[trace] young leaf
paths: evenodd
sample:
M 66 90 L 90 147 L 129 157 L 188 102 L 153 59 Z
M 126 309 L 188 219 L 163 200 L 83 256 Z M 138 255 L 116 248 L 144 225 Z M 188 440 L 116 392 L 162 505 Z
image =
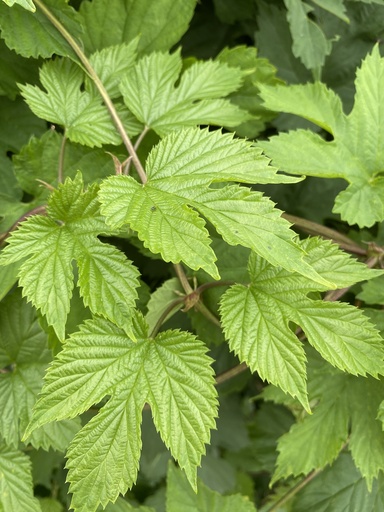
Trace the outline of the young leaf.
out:
M 93 1 L 82 1 L 80 8 L 84 30 L 83 39 L 86 49 L 91 52 L 123 43 L 127 43 L 140 36 L 138 49 L 141 54 L 156 51 L 167 51 L 179 42 L 180 38 L 187 30 L 196 5 L 196 0 L 157 0 L 154 4 L 153 0 L 130 0 L 128 4 L 125 0 L 97 0 Z
M 146 168 L 148 179 L 145 185 L 141 185 L 129 176 L 110 177 L 102 183 L 100 193 L 103 214 L 114 229 L 128 223 L 137 233 L 139 237 L 153 253 L 161 253 L 164 260 L 176 263 L 182 261 L 195 270 L 202 268 L 215 278 L 219 278 L 215 262 L 216 257 L 209 245 L 210 240 L 199 212 L 211 222 L 227 243 L 251 248 L 274 264 L 301 273 L 330 287 L 334 286 L 319 276 L 303 259 L 303 251 L 292 241 L 293 235 L 287 222 L 280 217 L 280 212 L 273 208 L 273 203 L 259 193 L 237 185 L 227 186 L 223 188 L 209 188 L 209 185 L 220 182 L 237 181 L 248 183 L 269 183 L 286 182 L 287 177 L 276 174 L 275 169 L 268 166 L 268 160 L 263 157 L 260 150 L 244 140 L 234 139 L 233 135 L 190 128 L 168 135 L 152 150 L 147 159 Z
M 223 496 L 207 487 L 201 480 L 198 480 L 197 489 L 197 495 L 193 490 L 182 472 L 175 467 L 171 461 L 168 466 L 167 481 L 167 492 L 166 496 L 167 512 L 180 512 L 181 508 L 185 512 L 256 512 L 255 506 L 251 503 L 247 497 L 237 494 L 227 496 Z
M 241 68 L 244 72 L 243 85 L 236 91 L 231 93 L 228 97 L 232 103 L 247 111 L 252 115 L 252 119 L 244 122 L 235 128 L 237 134 L 243 137 L 254 138 L 258 136 L 266 127 L 266 123 L 274 118 L 276 114 L 264 108 L 259 93 L 259 85 L 263 84 L 276 85 L 282 82 L 276 78 L 276 69 L 267 59 L 257 58 L 257 49 L 253 47 L 239 46 L 232 48 L 226 48 L 216 57 L 220 62 L 228 64 L 231 67 Z
M 131 310 L 137 297 L 138 272 L 122 253 L 114 247 L 99 241 L 96 236 L 107 231 L 105 224 L 99 213 L 99 204 L 97 200 L 98 186 L 92 186 L 84 193 L 82 176 L 79 172 L 74 180 L 69 178 L 51 195 L 47 209 L 47 217 L 34 216 L 22 223 L 17 231 L 13 232 L 9 240 L 9 244 L 1 254 L 0 263 L 4 265 L 27 258 L 21 265 L 19 275 L 24 294 L 47 318 L 48 323 L 53 326 L 59 338 L 63 339 L 65 335 L 65 326 L 74 281 L 72 259 L 76 260 L 79 271 L 79 288 L 85 304 L 93 313 L 105 316 L 124 328 L 129 330 L 131 323 Z
M 311 299 L 307 296 L 310 291 L 323 290 L 321 286 L 298 274 L 292 274 L 280 268 L 275 268 L 253 252 L 249 260 L 250 286 L 234 285 L 223 296 L 221 303 L 222 324 L 231 349 L 254 371 L 258 371 L 261 377 L 277 385 L 284 391 L 296 396 L 308 411 L 309 407 L 306 395 L 306 385 L 305 356 L 303 347 L 289 326 L 290 321 L 301 326 L 309 341 L 323 357 L 335 366 L 355 375 L 376 375 L 384 372 L 384 344 L 379 334 L 362 312 L 345 303 L 334 303 Z M 301 242 L 307 253 L 307 259 L 318 273 L 342 286 L 360 279 L 371 278 L 377 275 L 330 244 L 318 239 Z
M 350 224 L 371 227 L 375 222 L 384 220 L 384 179 L 382 175 L 384 152 L 381 142 L 383 137 L 384 127 L 383 93 L 384 89 L 384 59 L 380 57 L 378 47 L 375 47 L 370 55 L 366 57 L 357 73 L 355 103 L 351 113 L 347 117 L 340 109 L 340 100 L 322 84 L 311 84 L 272 89 L 267 86 L 262 86 L 261 95 L 265 100 L 268 108 L 292 113 L 309 119 L 329 131 L 335 138 L 329 142 L 309 131 L 299 130 L 279 135 L 259 144 L 272 159 L 275 164 L 284 171 L 294 174 L 334 178 L 342 178 L 349 182 L 349 186 L 337 196 L 333 211 L 340 214 L 342 218 Z
M 78 512 L 94 512 L 100 502 L 104 507 L 108 501 L 114 501 L 120 492 L 124 494 L 135 482 L 141 448 L 140 424 L 142 408 L 146 402 L 151 406 L 154 422 L 164 442 L 185 472 L 192 486 L 196 489 L 196 471 L 209 438 L 210 429 L 214 428 L 217 411 L 216 394 L 210 359 L 206 354 L 207 348 L 192 335 L 186 332 L 164 331 L 153 339 L 147 337 L 147 327 L 138 314 L 133 328 L 137 343 L 132 342 L 123 330 L 106 320 L 98 318 L 85 323 L 79 332 L 71 335 L 65 346 L 47 372 L 45 385 L 27 432 L 27 437 L 36 428 L 50 421 L 72 417 L 86 410 L 107 395 L 111 397 L 108 402 L 101 410 L 76 436 L 70 446 L 68 453 L 69 480 L 74 494 L 72 505 Z
M 38 500 L 33 495 L 33 486 L 30 460 L 26 455 L 17 449 L 6 446 L 3 441 L 0 441 L 0 471 L 1 475 L 0 484 L 0 506 L 2 510 L 13 511 L 21 510 L 27 512 L 41 512 Z
M 99 147 L 103 144 L 119 144 L 121 140 L 117 133 L 109 114 L 100 97 L 81 90 L 84 79 L 84 75 L 82 69 L 68 59 L 57 59 L 44 64 L 40 72 L 40 80 L 47 92 L 36 86 L 26 85 L 20 85 L 21 93 L 34 114 L 41 118 L 64 127 L 66 135 L 72 141 L 92 147 Z
M 173 85 L 178 81 L 182 66 L 182 60 L 179 50 L 171 55 L 166 53 L 156 53 L 143 57 L 123 79 L 120 85 L 120 90 L 127 106 L 140 121 L 162 136 L 174 130 L 187 126 L 192 126 L 204 124 L 213 124 L 221 126 L 235 126 L 249 119 L 249 115 L 228 100 L 222 98 L 240 87 L 242 81 L 243 73 L 240 68 L 230 67 L 226 64 L 212 61 L 196 62 L 182 74 L 178 86 Z

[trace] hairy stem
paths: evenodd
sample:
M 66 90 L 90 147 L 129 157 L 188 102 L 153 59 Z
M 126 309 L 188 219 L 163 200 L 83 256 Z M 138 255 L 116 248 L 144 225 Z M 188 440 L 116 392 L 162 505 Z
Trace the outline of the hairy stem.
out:
M 314 470 L 301 480 L 297 484 L 287 491 L 287 493 L 281 498 L 271 507 L 266 510 L 266 512 L 277 512 L 283 504 L 284 504 L 288 501 L 304 487 L 319 474 L 322 470 Z
M 149 336 L 150 338 L 154 338 L 157 334 L 162 325 L 171 313 L 174 314 L 181 308 L 183 303 L 184 303 L 185 297 L 185 296 L 177 298 L 173 301 L 172 301 L 162 313 L 156 323 L 156 324 L 153 329 Z
M 143 184 L 147 182 L 147 177 L 130 139 L 124 128 L 123 124 L 109 95 L 98 75 L 96 73 L 80 46 L 63 25 L 44 4 L 41 0 L 35 0 L 36 5 L 58 31 L 71 47 L 78 57 L 85 69 L 97 88 L 119 133 L 128 152 L 131 157 L 140 178 Z
M 367 252 L 365 249 L 354 243 L 351 239 L 335 230 L 326 227 L 306 219 L 284 213 L 282 216 L 287 220 L 305 232 L 312 235 L 319 235 L 336 243 L 343 249 L 349 252 L 366 257 Z
M 33 215 L 45 215 L 46 213 L 46 205 L 41 205 L 34 208 L 27 212 L 17 219 L 17 221 L 13 224 L 9 230 L 4 233 L 0 234 L 0 246 L 2 246 L 7 238 L 11 232 L 17 229 L 18 225 L 29 217 Z
M 150 129 L 148 126 L 145 126 L 145 127 L 138 137 L 134 145 L 134 150 L 136 153 L 143 139 Z M 124 170 L 123 174 L 128 175 L 132 159 L 129 159 L 124 169 Z
M 182 266 L 180 263 L 178 263 L 173 265 L 176 274 L 186 294 L 189 295 L 193 293 L 194 291 L 190 285 L 190 284 Z
M 244 362 L 216 376 L 216 385 L 219 385 L 225 382 L 242 373 L 248 369 L 248 366 Z

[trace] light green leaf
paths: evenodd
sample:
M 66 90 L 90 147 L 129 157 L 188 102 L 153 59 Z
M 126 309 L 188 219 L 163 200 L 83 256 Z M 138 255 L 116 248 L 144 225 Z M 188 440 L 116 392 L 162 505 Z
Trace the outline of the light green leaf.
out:
M 65 325 L 74 283 L 72 260 L 76 259 L 80 270 L 79 286 L 84 302 L 93 312 L 109 318 L 126 329 L 130 329 L 131 321 L 131 310 L 137 297 L 138 272 L 122 254 L 112 247 L 97 240 L 97 235 L 108 231 L 98 211 L 99 205 L 96 196 L 98 189 L 95 185 L 84 192 L 81 172 L 73 181 L 69 178 L 51 195 L 47 209 L 47 217 L 34 216 L 22 223 L 17 231 L 13 232 L 9 240 L 9 244 L 1 254 L 0 264 L 6 265 L 22 259 L 27 258 L 20 266 L 19 276 L 24 295 L 45 315 L 49 324 L 53 326 L 59 338 L 63 339 L 65 335 Z
M 115 179 L 110 178 L 104 182 L 100 197 L 103 204 L 102 211 L 110 225 L 116 227 L 128 223 L 131 229 L 136 230 L 140 239 L 144 241 L 144 245 L 153 253 L 160 253 L 163 259 L 175 263 L 182 261 L 193 269 L 203 268 L 217 279 L 219 278 L 216 266 L 214 262 L 216 258 L 212 250 L 209 246 L 210 241 L 203 219 L 180 199 L 176 196 L 155 188 L 148 183 L 145 188 L 132 178 L 128 176 L 120 176 Z
M 260 84 L 259 87 L 261 95 L 264 101 L 264 106 L 269 109 L 278 112 L 285 112 L 302 117 L 312 122 L 327 131 L 334 136 L 342 134 L 345 128 L 346 117 L 343 112 L 341 100 L 335 93 L 324 84 L 319 82 L 287 86 L 280 85 L 274 86 Z
M 379 374 L 384 372 L 384 343 L 378 332 L 361 311 L 348 304 L 327 302 L 307 297 L 310 291 L 322 290 L 321 286 L 303 276 L 275 267 L 253 253 L 249 260 L 250 286 L 235 285 L 225 292 L 222 298 L 220 310 L 224 332 L 229 341 L 230 348 L 254 371 L 258 371 L 261 377 L 277 385 L 284 391 L 299 399 L 303 406 L 308 410 L 309 406 L 306 396 L 306 360 L 303 347 L 290 328 L 290 322 L 301 326 L 309 341 L 323 357 L 333 365 L 354 375 Z M 306 259 L 319 274 L 332 279 L 340 286 L 345 286 L 350 278 L 353 284 L 357 280 L 376 276 L 368 269 L 364 270 L 361 264 L 353 260 L 330 243 L 315 238 L 300 243 L 307 253 Z M 351 276 L 346 275 L 351 270 Z
M 145 505 L 139 506 L 132 505 L 123 498 L 119 497 L 114 503 L 109 503 L 104 510 L 107 512 L 156 512 L 155 508 L 144 506 Z
M 251 503 L 247 497 L 238 494 L 227 496 L 222 496 L 217 492 L 210 489 L 200 480 L 198 480 L 197 491 L 197 495 L 193 490 L 183 473 L 179 470 L 170 462 L 168 466 L 167 481 L 167 492 L 166 496 L 167 512 L 180 512 L 181 509 L 185 512 L 256 512 L 255 506 Z
M 36 8 L 32 0 L 2 0 L 6 3 L 5 4 L 11 7 L 16 4 L 20 5 L 20 6 L 29 11 L 34 12 L 36 11 Z
M 210 429 L 214 428 L 217 411 L 216 393 L 210 359 L 206 354 L 207 348 L 192 335 L 186 332 L 172 331 L 161 332 L 155 339 L 148 338 L 142 317 L 137 315 L 132 329 L 138 342 L 131 341 L 124 331 L 108 321 L 100 318 L 85 322 L 78 333 L 71 335 L 64 347 L 48 370 L 41 396 L 34 410 L 34 416 L 26 432 L 27 437 L 35 429 L 51 421 L 72 417 L 84 411 L 107 395 L 111 397 L 105 407 L 75 437 L 68 451 L 69 478 L 73 495 L 73 506 L 80 511 L 94 512 L 100 502 L 103 506 L 109 501 L 115 500 L 119 493 L 124 493 L 135 483 L 141 448 L 140 432 L 141 412 L 146 401 L 151 407 L 155 425 L 166 445 L 185 472 L 192 486 L 196 487 L 196 469 L 205 451 L 205 444 L 209 442 Z M 90 463 L 92 451 L 98 454 Z
M 374 278 L 382 275 L 383 270 L 371 269 L 348 254 L 340 249 L 337 245 L 328 240 L 325 240 L 318 237 L 309 237 L 300 242 L 301 246 L 307 253 L 305 258 L 308 263 L 316 269 L 317 273 L 326 279 L 334 281 L 338 288 L 344 288 L 352 285 L 360 281 L 373 279 L 372 283 L 376 281 Z
M 124 254 L 113 246 L 105 244 L 95 238 L 86 244 L 78 243 L 75 248 L 75 256 L 79 269 L 79 278 L 78 283 L 85 306 L 88 306 L 93 313 L 112 319 L 119 325 L 129 325 L 131 316 L 128 299 L 136 296 L 136 292 L 138 272 L 133 265 L 127 265 L 127 260 Z
M 139 38 L 136 38 L 128 44 L 127 43 L 108 47 L 91 55 L 89 60 L 93 68 L 105 87 L 109 95 L 112 99 L 120 96 L 119 84 L 122 76 L 129 72 L 135 61 L 137 53 L 137 49 Z M 87 80 L 87 86 L 95 95 L 99 94 L 94 84 L 91 80 Z
M 278 443 L 279 455 L 277 461 L 277 468 L 273 477 L 273 482 L 291 475 L 307 474 L 314 469 L 321 469 L 336 459 L 348 437 L 349 415 L 348 404 L 345 397 L 345 388 L 347 381 L 342 374 L 331 378 L 329 374 L 327 377 L 328 390 L 322 401 L 316 408 L 313 414 L 305 417 L 304 421 L 294 424 L 289 431 L 281 437 Z
M 331 51 L 331 42 L 326 39 L 325 35 L 319 26 L 307 16 L 307 11 L 309 6 L 300 0 L 283 0 L 288 10 L 287 17 L 290 28 L 293 41 L 292 51 L 295 57 L 299 58 L 308 69 L 317 69 L 322 67 L 326 57 Z
M 165 137 L 149 154 L 146 164 L 148 181 L 142 186 L 129 176 L 110 177 L 101 184 L 100 199 L 102 203 L 102 212 L 113 229 L 126 224 L 138 232 L 139 237 L 152 252 L 162 254 L 163 259 L 177 263 L 182 261 L 195 270 L 201 268 L 217 279 L 218 275 L 214 262 L 216 258 L 209 244 L 209 239 L 202 218 L 198 216 L 197 210 L 209 220 L 228 243 L 244 245 L 251 248 L 273 263 L 301 273 L 330 287 L 334 285 L 319 277 L 302 258 L 303 253 L 292 240 L 293 236 L 286 221 L 280 218 L 280 212 L 274 209 L 272 203 L 258 192 L 252 192 L 247 188 L 236 186 L 221 188 L 207 188 L 212 183 L 226 181 L 240 181 L 248 183 L 285 182 L 286 178 L 275 173 L 259 150 L 250 143 L 239 139 L 234 139 L 232 135 L 191 128 Z
M 220 311 L 225 335 L 229 342 L 229 346 L 238 356 L 241 361 L 245 361 L 253 372 L 257 371 L 261 377 L 278 386 L 284 391 L 299 399 L 304 408 L 309 411 L 310 409 L 307 397 L 306 382 L 306 359 L 303 347 L 295 335 L 289 328 L 287 321 L 276 307 L 275 301 L 266 295 L 257 294 L 256 290 L 242 285 L 236 285 L 224 294 Z
M 230 94 L 229 98 L 231 102 L 246 110 L 252 115 L 252 119 L 243 123 L 235 128 L 237 134 L 241 136 L 253 139 L 259 135 L 265 128 L 267 122 L 272 120 L 276 114 L 264 108 L 259 93 L 259 84 L 265 84 L 274 85 L 281 84 L 281 80 L 276 78 L 276 69 L 267 59 L 257 58 L 257 49 L 253 47 L 239 46 L 232 48 L 225 48 L 216 59 L 233 67 L 241 68 L 244 72 L 243 84 L 238 90 Z M 233 7 L 238 11 L 238 5 Z
M 21 93 L 34 114 L 41 118 L 64 127 L 66 135 L 72 141 L 92 147 L 99 147 L 103 144 L 118 144 L 122 141 L 118 135 L 108 112 L 100 97 L 92 95 L 85 91 L 81 91 L 81 87 L 84 80 L 84 75 L 82 69 L 68 59 L 57 59 L 44 64 L 40 72 L 40 80 L 47 92 L 36 86 L 26 85 L 20 85 Z
M 235 126 L 248 119 L 249 115 L 227 100 L 221 98 L 238 89 L 242 82 L 243 73 L 240 68 L 230 67 L 223 63 L 211 61 L 195 62 L 181 76 L 178 86 L 173 85 L 178 81 L 182 66 L 180 51 L 172 54 L 154 53 L 142 58 L 123 79 L 120 85 L 120 90 L 127 106 L 139 120 L 162 136 L 174 130 L 187 126 L 206 124 L 213 124 L 221 126 Z
M 0 507 L 5 511 L 16 511 L 20 510 L 27 512 L 42 512 L 38 501 L 33 495 L 33 485 L 31 471 L 31 466 L 29 458 L 19 450 L 6 446 L 2 441 L 0 444 L 0 471 L 1 475 L 0 484 Z
M 347 10 L 344 4 L 344 0 L 310 0 L 314 3 L 323 9 L 333 14 L 339 18 L 349 24 L 349 19 L 346 14 Z
M 83 428 L 75 438 L 67 453 L 68 461 L 66 466 L 69 470 L 68 479 L 71 483 L 70 490 L 73 494 L 71 506 L 78 512 L 88 512 L 95 511 L 100 503 L 104 508 L 109 501 L 114 501 L 119 493 L 125 494 L 127 490 L 136 481 L 141 449 L 141 412 L 145 402 L 145 383 L 143 378 L 126 379 L 125 384 L 130 390 L 116 389 L 120 396 L 113 396 L 97 415 Z M 144 390 L 140 389 L 143 385 Z
M 1 1 L 0 3 L 0 28 L 2 33 L 2 37 L 9 48 L 14 50 L 19 54 L 25 57 L 36 57 L 50 58 L 53 54 L 65 56 L 69 56 L 76 61 L 77 56 L 67 42 L 41 10 L 39 8 L 35 13 L 31 10 L 27 10 L 20 5 L 14 5 L 11 9 Z M 79 16 L 75 9 L 69 5 L 65 0 L 45 0 L 44 4 L 59 21 L 60 21 L 73 37 L 81 39 L 83 30 L 81 26 Z M 23 0 L 24 6 L 28 3 L 33 3 L 29 0 Z M 28 30 L 21 30 L 20 27 L 28 27 Z
M 41 509 L 41 512 L 64 512 L 64 510 L 63 506 L 58 500 L 50 498 L 38 498 Z
M 369 373 L 376 377 L 378 373 L 384 374 L 382 355 L 384 347 L 384 343 L 378 332 L 363 313 L 350 305 L 345 303 L 303 300 L 295 304 L 298 310 L 298 321 L 312 346 L 328 361 L 333 365 L 354 375 L 365 375 Z M 292 297 L 287 296 L 287 301 Z
M 376 222 L 384 220 L 384 181 L 382 174 L 384 151 L 381 143 L 384 132 L 384 102 L 383 98 L 384 84 L 384 59 L 380 57 L 377 45 L 370 55 L 366 57 L 357 73 L 355 103 L 351 113 L 347 116 L 339 113 L 339 100 L 323 86 L 310 84 L 292 87 L 292 94 L 283 89 L 281 97 L 277 98 L 270 88 L 265 88 L 269 108 L 280 108 L 286 112 L 292 112 L 312 120 L 325 127 L 329 128 L 334 135 L 334 140 L 327 142 L 318 135 L 308 131 L 294 131 L 271 138 L 269 142 L 258 143 L 281 170 L 294 174 L 324 177 L 343 178 L 349 183 L 349 187 L 337 196 L 333 212 L 341 214 L 342 219 L 351 224 L 370 227 Z M 298 105 L 299 101 L 294 100 L 297 92 L 300 98 L 306 97 L 305 108 L 310 117 L 299 107 L 292 105 L 293 100 Z M 314 95 L 315 88 L 320 92 L 318 97 Z
M 168 50 L 178 43 L 181 37 L 187 30 L 196 5 L 196 0 L 159 0 L 154 3 L 152 0 L 97 0 L 91 2 L 85 1 L 81 3 L 80 12 L 83 18 L 82 23 L 85 29 L 83 38 L 86 49 L 91 53 L 97 50 L 123 43 L 127 43 L 140 36 L 138 49 L 141 54 L 156 51 L 164 51 Z
M 185 294 L 178 278 L 171 278 L 163 283 L 162 285 L 153 292 L 147 305 L 148 311 L 145 317 L 145 319 L 148 325 L 148 331 L 150 334 L 158 321 L 172 303 L 178 298 L 180 298 L 180 294 Z M 178 307 L 183 307 L 183 302 L 181 302 Z M 163 320 L 165 321 L 171 315 L 169 315 Z M 173 312 L 177 309 L 175 306 L 175 310 L 172 310 Z

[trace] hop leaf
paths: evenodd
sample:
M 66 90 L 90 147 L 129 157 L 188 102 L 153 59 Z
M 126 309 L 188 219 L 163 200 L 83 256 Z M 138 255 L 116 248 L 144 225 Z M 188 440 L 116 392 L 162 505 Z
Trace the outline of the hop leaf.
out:
M 138 271 L 124 255 L 114 247 L 99 241 L 97 236 L 108 231 L 100 214 L 97 198 L 98 187 L 94 185 L 84 192 L 82 176 L 79 172 L 73 181 L 69 178 L 51 195 L 47 209 L 47 217 L 34 216 L 22 223 L 9 239 L 9 244 L 1 254 L 0 264 L 4 265 L 27 258 L 20 266 L 19 276 L 24 295 L 46 316 L 49 324 L 53 326 L 59 338 L 63 339 L 65 335 L 65 326 L 74 284 L 73 259 L 77 263 L 79 274 L 78 284 L 85 304 L 93 313 L 105 316 L 124 328 L 129 330 L 131 323 L 131 310 L 137 297 L 136 289 L 139 285 L 138 279 Z
M 103 144 L 119 144 L 121 140 L 106 108 L 103 104 L 100 97 L 80 89 L 85 78 L 82 69 L 68 59 L 57 59 L 43 65 L 40 72 L 40 80 L 47 92 L 36 86 L 28 85 L 20 85 L 21 92 L 27 103 L 35 115 L 41 118 L 64 127 L 67 136 L 71 141 L 92 147 L 99 147 Z M 127 129 L 131 135 L 137 134 L 140 128 L 135 121 L 132 125 L 127 111 L 123 120 L 127 123 Z M 98 66 L 101 60 L 109 57 L 111 52 L 93 57 Z M 109 86 L 113 88 L 115 79 L 112 74 L 106 76 Z M 132 51 L 128 47 L 128 52 Z
M 343 113 L 340 99 L 322 83 L 278 87 L 260 86 L 261 94 L 267 108 L 277 111 L 292 113 L 308 119 L 329 132 L 334 140 L 328 142 L 313 132 L 302 130 L 294 131 L 271 138 L 269 142 L 258 143 L 272 159 L 274 164 L 284 171 L 294 174 L 302 174 L 327 178 L 343 178 L 349 183 L 348 187 L 337 196 L 333 211 L 340 214 L 342 218 L 350 224 L 370 227 L 376 222 L 384 220 L 384 179 L 382 175 L 384 162 L 384 151 L 382 143 L 384 131 L 384 113 L 382 107 L 384 103 L 384 59 L 380 57 L 377 45 L 370 54 L 366 57 L 357 73 L 355 103 L 351 112 L 348 116 Z
M 333 365 L 354 375 L 376 375 L 384 373 L 384 343 L 378 332 L 361 311 L 345 303 L 333 303 L 309 298 L 307 293 L 325 290 L 321 286 L 298 274 L 292 274 L 283 269 L 274 267 L 254 253 L 250 256 L 248 268 L 251 282 L 249 286 L 237 284 L 225 292 L 221 304 L 222 324 L 232 350 L 264 379 L 278 386 L 284 391 L 299 399 L 304 407 L 309 410 L 306 387 L 306 359 L 303 346 L 289 326 L 291 322 L 301 327 L 310 342 L 323 357 Z M 381 273 L 369 270 L 340 251 L 333 244 L 315 239 L 310 239 L 301 243 L 307 254 L 307 259 L 320 275 L 333 280 L 340 288 L 362 279 L 371 278 Z
M 226 99 L 221 99 L 240 87 L 242 80 L 242 72 L 239 68 L 231 67 L 223 63 L 210 61 L 195 63 L 182 74 L 179 85 L 175 88 L 174 83 L 178 80 L 182 67 L 182 61 L 179 50 L 171 55 L 164 53 L 154 53 L 142 58 L 124 78 L 121 83 L 120 88 L 126 105 L 139 120 L 162 136 L 173 130 L 188 126 L 193 126 L 203 124 L 215 124 L 221 126 L 235 126 L 251 118 L 246 112 Z
M 196 471 L 210 436 L 210 429 L 214 428 L 217 412 L 216 393 L 210 359 L 206 354 L 207 350 L 203 343 L 187 332 L 171 331 L 162 332 L 155 339 L 147 338 L 147 328 L 142 317 L 137 313 L 134 326 L 136 344 L 130 340 L 124 331 L 108 321 L 100 318 L 86 322 L 78 333 L 73 334 L 47 372 L 45 384 L 26 435 L 30 434 L 34 429 L 48 422 L 78 415 L 109 394 L 110 399 L 97 415 L 76 435 L 68 451 L 69 482 L 74 495 L 72 505 L 78 512 L 94 512 L 100 502 L 103 506 L 117 498 L 119 492 L 124 493 L 135 483 L 141 450 L 141 437 L 140 432 L 141 412 L 146 402 L 151 406 L 154 422 L 164 442 L 185 472 L 192 486 L 196 489 Z

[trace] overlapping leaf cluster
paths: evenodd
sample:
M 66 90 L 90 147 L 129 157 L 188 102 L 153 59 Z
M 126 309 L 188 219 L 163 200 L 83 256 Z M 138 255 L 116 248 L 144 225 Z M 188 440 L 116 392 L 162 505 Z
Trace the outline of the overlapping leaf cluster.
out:
M 0 125 L 0 218 L 2 230 L 12 230 L 0 255 L 0 405 L 0 509 L 36 511 L 61 509 L 58 494 L 39 500 L 33 497 L 33 483 L 49 487 L 57 468 L 46 453 L 42 479 L 35 477 L 42 450 L 67 451 L 68 480 L 75 512 L 155 510 L 161 499 L 161 481 L 167 479 L 166 512 L 254 511 L 255 479 L 247 473 L 274 472 L 273 483 L 333 464 L 312 487 L 332 507 L 345 508 L 345 489 L 354 489 L 361 510 L 380 510 L 384 449 L 383 426 L 384 343 L 373 322 L 384 330 L 379 308 L 366 314 L 346 302 L 323 301 L 321 294 L 332 288 L 343 288 L 373 278 L 356 297 L 373 305 L 382 304 L 382 272 L 370 270 L 329 243 L 313 237 L 300 242 L 273 202 L 256 189 L 260 185 L 301 185 L 304 175 L 345 179 L 350 186 L 337 197 L 334 210 L 347 223 L 370 227 L 384 220 L 382 175 L 383 61 L 376 46 L 357 72 L 355 104 L 349 116 L 344 113 L 340 97 L 320 82 L 285 86 L 278 76 L 296 82 L 326 76 L 350 21 L 353 40 L 357 9 L 344 0 L 285 0 L 279 3 L 221 0 L 197 6 L 196 0 L 82 0 L 77 10 L 62 0 L 6 0 L 0 3 L 1 61 L 0 93 L 9 96 L 1 99 Z M 259 396 L 287 407 L 265 404 L 255 412 L 242 398 L 254 392 L 256 379 L 247 388 L 247 377 L 227 388 L 228 400 L 222 399 L 221 431 L 207 450 L 219 410 L 212 363 L 219 372 L 237 363 L 236 356 L 269 384 Z M 144 482 L 143 488 L 160 487 L 153 500 L 137 509 L 126 499 L 137 480 L 142 448 L 142 412 L 149 407 L 165 457 L 152 457 L 150 467 L 157 476 Z M 187 266 L 197 288 L 189 297 L 180 297 L 193 283 L 165 273 L 151 291 L 123 250 L 136 256 L 140 270 L 145 254 L 157 257 L 149 263 L 154 274 L 159 260 Z M 291 125 L 279 112 L 301 116 L 329 134 L 325 137 L 307 129 L 287 133 L 256 144 L 233 135 L 255 138 L 273 118 L 277 128 Z M 131 138 L 143 164 L 129 175 L 129 160 L 121 140 L 122 127 Z M 195 19 L 212 9 L 223 22 L 196 35 Z M 202 33 L 224 41 L 204 60 L 197 58 Z M 315 510 L 319 502 L 304 492 L 294 501 L 295 510 Z M 172 318 L 174 312 L 198 299 L 208 289 L 200 309 Z M 207 487 L 196 475 L 206 449 L 208 453 L 201 475 L 225 496 Z M 163 466 L 169 449 L 182 470 Z M 255 36 L 261 48 L 234 45 Z M 29 442 L 34 469 L 20 447 Z M 9 228 L 28 211 L 37 212 L 41 212 Z M 362 476 L 373 491 L 367 499 Z M 23 296 L 11 288 L 18 278 Z M 55 59 L 32 62 L 22 57 L 47 58 Z M 383 5 L 383 0 L 363 0 L 367 4 Z M 217 362 L 207 355 L 209 345 Z

